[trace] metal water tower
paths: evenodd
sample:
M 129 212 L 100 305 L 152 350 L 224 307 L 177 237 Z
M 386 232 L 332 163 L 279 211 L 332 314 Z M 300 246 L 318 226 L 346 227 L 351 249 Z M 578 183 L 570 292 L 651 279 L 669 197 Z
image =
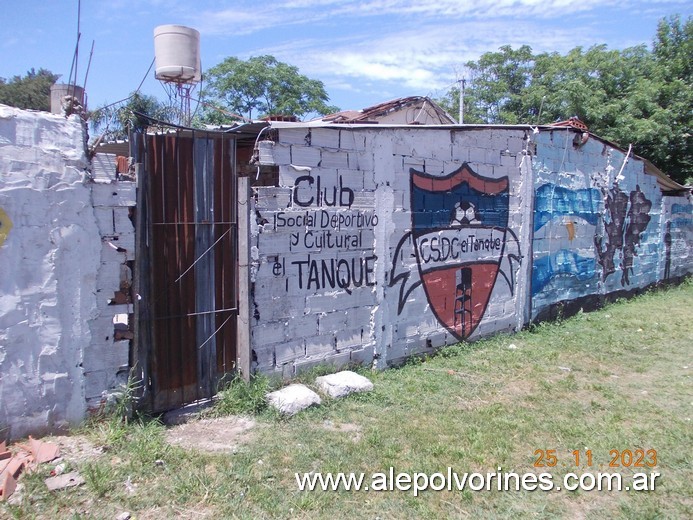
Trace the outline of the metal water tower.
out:
M 190 102 L 192 93 L 201 79 L 200 48 L 200 33 L 195 29 L 179 25 L 162 25 L 154 28 L 155 64 L 155 78 L 160 81 L 167 91 L 172 105 L 177 103 L 180 111 L 180 123 L 189 126 L 191 117 L 190 110 Z

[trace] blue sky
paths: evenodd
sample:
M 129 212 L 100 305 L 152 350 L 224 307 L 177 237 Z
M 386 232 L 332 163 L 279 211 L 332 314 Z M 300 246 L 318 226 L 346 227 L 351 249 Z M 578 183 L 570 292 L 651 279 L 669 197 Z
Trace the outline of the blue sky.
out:
M 141 91 L 165 101 L 167 93 L 148 70 L 154 56 L 153 29 L 161 24 L 179 24 L 197 28 L 201 34 L 201 58 L 203 71 L 231 55 L 242 59 L 267 53 L 298 68 L 301 73 L 324 82 L 331 103 L 343 109 L 359 109 L 390 99 L 412 95 L 442 96 L 458 77 L 465 75 L 464 63 L 503 45 L 530 45 L 535 52 L 552 51 L 563 53 L 577 46 L 605 44 L 613 50 L 641 44 L 651 45 L 659 18 L 679 13 L 684 19 L 693 14 L 693 0 L 362 0 L 213 1 L 203 0 L 82 0 L 78 73 L 79 83 L 83 83 L 92 42 L 94 50 L 86 86 L 90 109 L 127 97 L 144 80 Z M 27 69 L 44 67 L 68 79 L 77 38 L 77 0 L 0 0 L 0 78 L 26 74 Z

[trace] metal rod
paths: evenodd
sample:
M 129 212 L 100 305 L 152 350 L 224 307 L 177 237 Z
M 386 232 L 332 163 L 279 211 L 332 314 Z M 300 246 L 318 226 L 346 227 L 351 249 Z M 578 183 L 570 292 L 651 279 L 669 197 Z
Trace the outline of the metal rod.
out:
M 229 221 L 213 221 L 211 222 L 164 222 L 154 223 L 154 225 L 233 225 L 237 222 Z
M 217 328 L 215 332 L 197 348 L 200 349 L 213 338 L 226 324 L 233 316 L 234 315 L 231 315 Z
M 230 228 L 220 236 L 218 240 L 217 240 L 205 251 L 181 274 L 174 282 L 176 283 L 196 265 L 208 252 L 212 250 L 215 246 L 224 236 L 230 232 L 231 228 Z
M 86 88 L 88 76 L 90 68 L 93 55 L 95 41 L 93 39 L 90 53 L 86 71 L 82 88 L 83 88 L 86 93 Z M 85 101 L 83 98 L 82 101 L 83 106 L 85 105 Z

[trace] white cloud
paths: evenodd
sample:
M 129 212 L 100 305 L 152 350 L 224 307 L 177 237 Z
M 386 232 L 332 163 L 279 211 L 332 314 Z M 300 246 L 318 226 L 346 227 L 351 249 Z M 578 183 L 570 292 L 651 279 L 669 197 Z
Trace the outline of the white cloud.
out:
M 477 59 L 484 52 L 497 50 L 502 45 L 509 44 L 515 48 L 528 43 L 536 52 L 549 51 L 566 51 L 576 46 L 576 32 L 572 28 L 540 31 L 538 26 L 531 22 L 514 22 L 510 25 L 499 22 L 461 22 L 447 25 L 431 24 L 400 30 L 392 28 L 376 37 L 367 34 L 355 33 L 336 39 L 327 41 L 311 38 L 293 41 L 288 44 L 261 48 L 256 54 L 273 54 L 283 61 L 296 65 L 303 74 L 321 79 L 325 83 L 342 83 L 350 79 L 355 82 L 376 82 L 396 84 L 418 92 L 445 89 L 456 79 L 456 72 L 468 61 Z
M 300 72 L 341 90 L 391 89 L 395 91 L 403 88 L 420 93 L 447 89 L 468 60 L 476 60 L 483 53 L 496 50 L 504 44 L 514 48 L 527 44 L 536 52 L 552 51 L 565 52 L 579 45 L 587 47 L 604 41 L 604 9 L 625 10 L 645 4 L 634 0 L 389 0 L 291 0 L 268 4 L 239 0 L 221 9 L 212 1 L 184 5 L 188 10 L 182 21 L 200 30 L 203 40 L 213 41 L 217 60 L 229 55 L 245 58 L 254 55 L 270 54 L 299 68 Z M 667 5 L 679 5 L 680 0 L 660 0 Z M 594 27 L 602 23 L 601 33 Z
M 18 46 L 21 42 L 20 38 L 16 37 L 12 37 L 5 39 L 2 43 L 2 47 L 7 49 Z
M 551 18 L 565 17 L 569 14 L 608 6 L 629 4 L 628 0 L 621 1 L 613 0 L 494 0 L 416 0 L 294 0 L 282 2 L 276 2 L 269 5 L 261 5 L 251 2 L 235 2 L 235 10 L 254 13 L 258 19 L 269 17 L 277 19 L 286 24 L 291 24 L 299 20 L 305 20 L 346 17 L 355 19 L 376 16 L 415 16 L 419 18 L 436 18 L 453 19 L 493 17 L 509 15 L 518 16 L 537 16 Z M 219 11 L 208 8 L 207 13 L 212 16 L 216 13 L 224 13 L 227 9 Z M 681 0 L 661 0 L 670 3 L 676 3 Z
M 277 16 L 273 16 L 271 12 L 258 16 L 257 11 L 246 10 L 234 8 L 217 11 L 204 11 L 192 16 L 192 25 L 198 29 L 204 35 L 223 35 L 230 36 L 238 34 L 248 34 L 259 31 L 266 28 L 281 25 L 281 18 Z

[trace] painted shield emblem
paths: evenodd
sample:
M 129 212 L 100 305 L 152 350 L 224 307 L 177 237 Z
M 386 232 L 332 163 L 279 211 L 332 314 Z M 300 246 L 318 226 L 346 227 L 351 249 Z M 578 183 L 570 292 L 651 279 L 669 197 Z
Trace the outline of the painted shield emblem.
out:
M 506 253 L 506 236 L 508 232 L 509 200 L 508 177 L 493 179 L 480 176 L 465 164 L 445 177 L 435 177 L 411 168 L 411 190 L 412 238 L 421 281 L 431 308 L 439 322 L 459 340 L 469 337 L 479 324 L 484 314 Z

